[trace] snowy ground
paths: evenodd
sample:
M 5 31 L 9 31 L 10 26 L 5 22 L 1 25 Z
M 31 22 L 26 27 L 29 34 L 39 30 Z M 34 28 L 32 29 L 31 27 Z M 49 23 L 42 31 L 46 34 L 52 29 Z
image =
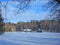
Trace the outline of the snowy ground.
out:
M 5 32 L 4 34 L 0 35 L 0 45 L 60 45 L 60 33 L 48 33 L 44 32 L 42 33 L 30 32 Z

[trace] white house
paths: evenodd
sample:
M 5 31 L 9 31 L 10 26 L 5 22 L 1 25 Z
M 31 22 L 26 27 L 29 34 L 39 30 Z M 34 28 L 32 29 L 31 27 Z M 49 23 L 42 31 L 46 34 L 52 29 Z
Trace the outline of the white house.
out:
M 29 29 L 23 29 L 24 32 L 31 32 L 33 30 Z

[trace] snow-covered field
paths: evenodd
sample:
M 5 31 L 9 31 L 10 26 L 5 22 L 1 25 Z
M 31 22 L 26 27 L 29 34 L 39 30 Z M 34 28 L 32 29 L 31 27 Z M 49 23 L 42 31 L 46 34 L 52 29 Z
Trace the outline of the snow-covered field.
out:
M 60 45 L 60 33 L 48 33 L 44 32 L 42 33 L 30 32 L 5 32 L 4 34 L 0 35 L 0 45 Z

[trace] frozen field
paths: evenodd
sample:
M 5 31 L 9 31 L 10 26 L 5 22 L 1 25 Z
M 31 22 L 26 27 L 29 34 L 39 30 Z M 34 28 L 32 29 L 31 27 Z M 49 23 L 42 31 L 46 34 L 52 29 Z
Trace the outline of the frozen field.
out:
M 5 32 L 4 34 L 0 35 L 0 45 L 60 45 L 60 33 L 44 33 L 46 32 L 41 33 L 29 32 Z

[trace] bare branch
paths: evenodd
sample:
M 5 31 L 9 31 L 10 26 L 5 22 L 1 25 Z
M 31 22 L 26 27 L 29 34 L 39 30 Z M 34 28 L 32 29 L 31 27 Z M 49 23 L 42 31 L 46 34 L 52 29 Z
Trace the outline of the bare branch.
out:
M 30 0 L 24 0 L 20 1 L 18 0 L 20 4 L 19 5 L 19 10 L 18 8 L 17 14 L 22 10 L 28 6 L 30 2 Z M 23 6 L 22 7 L 22 5 L 23 5 Z

